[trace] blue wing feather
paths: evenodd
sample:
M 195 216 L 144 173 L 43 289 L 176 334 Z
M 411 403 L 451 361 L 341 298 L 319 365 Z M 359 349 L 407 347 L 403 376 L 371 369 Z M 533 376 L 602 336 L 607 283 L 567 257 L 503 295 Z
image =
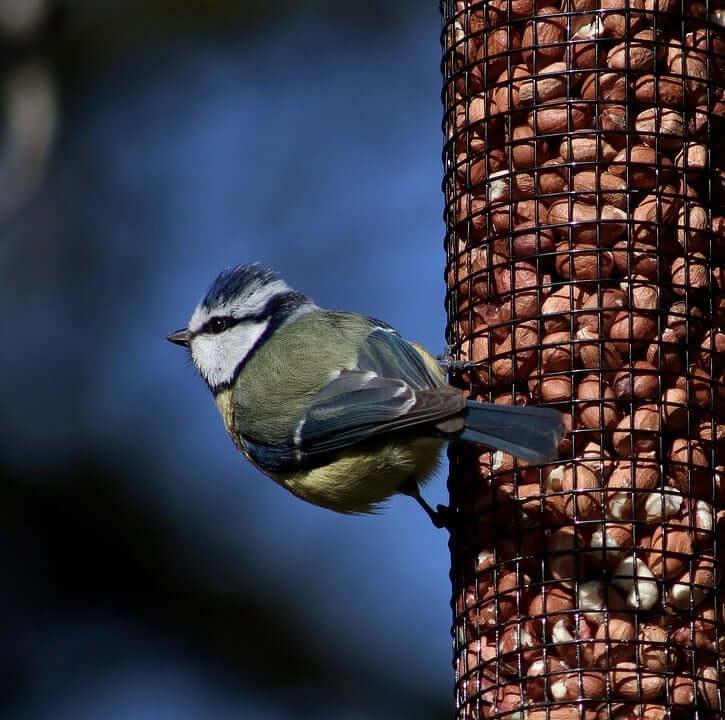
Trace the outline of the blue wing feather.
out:
M 413 389 L 428 389 L 438 387 L 449 387 L 441 379 L 432 373 L 420 355 L 411 344 L 406 341 L 391 328 L 381 324 L 373 327 L 368 336 L 367 340 L 359 350 L 357 361 L 357 369 L 371 371 L 384 378 L 394 378 L 402 380 Z

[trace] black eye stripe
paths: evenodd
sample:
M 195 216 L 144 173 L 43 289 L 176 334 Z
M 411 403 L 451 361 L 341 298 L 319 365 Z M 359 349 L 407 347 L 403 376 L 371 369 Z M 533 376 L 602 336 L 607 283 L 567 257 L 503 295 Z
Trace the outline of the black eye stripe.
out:
M 265 314 L 264 312 L 253 314 L 249 314 L 241 317 L 225 316 L 215 316 L 209 319 L 194 335 L 207 334 L 219 334 L 224 331 L 237 325 L 247 322 L 258 322 L 264 318 Z
M 274 324 L 275 318 L 278 324 L 301 305 L 307 298 L 299 293 L 293 292 L 287 292 L 271 296 L 262 308 L 256 312 L 237 317 L 231 316 L 213 316 L 200 328 L 193 335 L 207 334 L 211 335 L 218 334 L 234 326 L 247 322 L 261 322 L 268 319 Z M 220 320 L 224 320 L 224 327 L 217 330 L 213 329 L 212 324 Z
M 207 334 L 218 334 L 246 320 L 248 318 L 236 318 L 229 316 L 216 316 L 209 319 L 194 335 Z

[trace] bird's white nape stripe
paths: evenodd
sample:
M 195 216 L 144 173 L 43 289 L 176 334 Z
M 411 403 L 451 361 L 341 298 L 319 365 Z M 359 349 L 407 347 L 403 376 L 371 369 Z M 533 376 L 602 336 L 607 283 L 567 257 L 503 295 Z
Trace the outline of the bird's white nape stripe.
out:
M 244 360 L 266 330 L 271 319 L 267 318 L 259 322 L 246 322 L 232 327 L 217 335 L 204 333 L 194 336 L 191 342 L 191 352 L 193 361 L 197 368 L 211 388 L 215 388 L 233 380 L 236 369 Z
M 221 314 L 235 317 L 243 315 L 257 315 L 262 312 L 267 304 L 274 297 L 291 291 L 285 282 L 279 279 L 265 284 L 256 283 L 250 289 L 250 291 L 242 296 L 235 298 L 229 300 L 215 309 L 215 314 Z

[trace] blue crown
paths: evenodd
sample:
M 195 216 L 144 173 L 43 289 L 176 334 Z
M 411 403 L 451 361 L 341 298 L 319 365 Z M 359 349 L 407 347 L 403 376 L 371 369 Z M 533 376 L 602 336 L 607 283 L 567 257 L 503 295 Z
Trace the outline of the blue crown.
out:
M 257 264 L 250 265 L 239 265 L 227 268 L 221 271 L 210 287 L 202 301 L 202 305 L 207 309 L 220 305 L 233 298 L 241 295 L 245 289 L 251 285 L 258 285 L 263 286 L 277 279 L 277 274 L 270 269 L 264 268 Z

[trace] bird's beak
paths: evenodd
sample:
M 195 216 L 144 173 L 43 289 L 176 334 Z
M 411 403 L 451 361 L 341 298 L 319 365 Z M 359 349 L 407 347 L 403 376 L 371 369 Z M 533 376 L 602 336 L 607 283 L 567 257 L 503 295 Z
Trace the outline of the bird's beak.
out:
M 188 348 L 190 347 L 191 335 L 188 329 L 184 328 L 173 332 L 166 336 L 167 340 L 175 344 Z

